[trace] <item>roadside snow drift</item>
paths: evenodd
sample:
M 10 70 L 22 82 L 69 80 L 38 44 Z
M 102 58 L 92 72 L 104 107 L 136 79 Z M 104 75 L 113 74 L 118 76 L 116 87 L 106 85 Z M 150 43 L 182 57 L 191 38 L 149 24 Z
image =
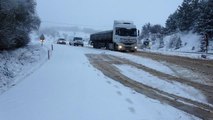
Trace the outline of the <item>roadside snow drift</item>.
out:
M 0 60 L 1 58 L 0 65 L 0 94 L 2 93 L 12 86 L 13 86 L 18 82 L 24 79 L 25 77 L 33 72 L 36 67 L 37 66 L 41 65 L 46 60 L 45 58 L 47 53 L 46 48 L 40 46 L 40 44 L 31 44 L 27 46 L 22 48 L 16 49 L 18 50 L 4 51 L 0 52 Z

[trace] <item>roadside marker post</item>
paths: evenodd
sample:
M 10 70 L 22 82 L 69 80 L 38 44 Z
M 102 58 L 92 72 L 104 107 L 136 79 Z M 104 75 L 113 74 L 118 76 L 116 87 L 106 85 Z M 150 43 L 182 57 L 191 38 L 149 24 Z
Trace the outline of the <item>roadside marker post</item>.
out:
M 53 49 L 53 44 L 51 44 L 51 49 L 48 49 L 48 59 L 49 61 L 52 54 L 52 52 L 54 48 Z
M 50 60 L 50 50 L 48 50 L 48 60 Z

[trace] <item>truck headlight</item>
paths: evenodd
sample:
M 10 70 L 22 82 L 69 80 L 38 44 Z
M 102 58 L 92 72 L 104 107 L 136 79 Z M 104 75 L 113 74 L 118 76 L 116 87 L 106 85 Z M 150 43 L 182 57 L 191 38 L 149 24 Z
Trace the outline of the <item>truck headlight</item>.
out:
M 118 49 L 122 49 L 123 48 L 120 44 L 118 47 Z
M 136 49 L 137 49 L 137 46 L 133 47 Z

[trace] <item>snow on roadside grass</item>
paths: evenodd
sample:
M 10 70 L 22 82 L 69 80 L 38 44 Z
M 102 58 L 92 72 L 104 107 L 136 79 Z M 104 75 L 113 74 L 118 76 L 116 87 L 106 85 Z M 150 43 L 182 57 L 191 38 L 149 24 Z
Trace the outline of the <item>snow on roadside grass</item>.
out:
M 192 53 L 194 52 L 188 52 L 174 51 L 170 51 L 166 50 L 168 51 L 156 50 L 148 50 L 150 49 L 143 50 L 139 49 L 139 51 L 143 51 L 147 52 L 160 54 L 164 55 L 177 56 L 190 58 L 195 59 L 205 59 L 201 57 L 203 56 L 201 55 L 206 55 L 205 61 L 206 60 L 213 60 L 213 55 L 212 51 L 210 54 L 203 53 L 201 52 L 195 53 L 197 52 Z
M 8 51 L 4 51 L 0 52 L 0 60 L 1 58 L 0 65 L 0 94 L 4 92 L 8 89 L 13 86 L 18 82 L 21 81 L 25 77 L 30 74 L 37 64 L 38 63 L 43 63 L 45 59 L 44 55 L 45 53 L 45 57 L 47 52 L 45 47 L 41 47 L 40 44 L 29 44 L 28 46 L 14 50 Z
M 144 71 L 139 69 L 132 66 L 126 65 L 115 65 L 121 72 L 121 73 L 130 78 L 137 81 L 149 86 L 156 88 L 165 92 L 179 96 L 186 98 L 203 103 L 208 104 L 208 103 L 204 95 L 199 91 L 192 87 L 172 81 L 173 82 L 168 82 L 164 80 L 162 80 Z

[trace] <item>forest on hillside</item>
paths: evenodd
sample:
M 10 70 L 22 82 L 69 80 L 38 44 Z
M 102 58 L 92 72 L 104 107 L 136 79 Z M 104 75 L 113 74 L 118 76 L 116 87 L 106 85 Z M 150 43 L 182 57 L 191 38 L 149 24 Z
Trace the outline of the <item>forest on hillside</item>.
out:
M 141 35 L 139 38 L 139 40 L 151 42 L 154 44 L 158 41 L 158 49 L 163 48 L 168 42 L 168 49 L 178 49 L 182 47 L 187 45 L 187 44 L 186 40 L 182 41 L 181 37 L 186 36 L 192 35 L 193 38 L 189 39 L 191 42 L 188 41 L 188 43 L 198 42 L 195 44 L 200 45 L 200 49 L 196 51 L 206 51 L 208 44 L 213 38 L 213 0 L 183 0 L 182 4 L 177 8 L 177 10 L 168 17 L 165 23 L 165 27 L 159 24 L 153 25 L 150 23 L 145 24 L 142 28 Z M 192 48 L 189 50 L 195 50 L 195 46 L 192 45 Z M 197 36 L 196 38 L 194 37 Z
M 153 34 L 159 34 L 159 36 L 172 34 L 178 32 L 182 32 L 193 31 L 194 33 L 203 34 L 207 34 L 209 38 L 212 38 L 213 36 L 213 0 L 184 0 L 183 2 L 177 9 L 174 13 L 170 15 L 166 21 L 165 27 L 162 26 L 157 24 L 158 25 L 153 25 L 149 23 L 145 24 L 142 28 L 142 34 L 141 38 L 146 38 L 150 33 Z

